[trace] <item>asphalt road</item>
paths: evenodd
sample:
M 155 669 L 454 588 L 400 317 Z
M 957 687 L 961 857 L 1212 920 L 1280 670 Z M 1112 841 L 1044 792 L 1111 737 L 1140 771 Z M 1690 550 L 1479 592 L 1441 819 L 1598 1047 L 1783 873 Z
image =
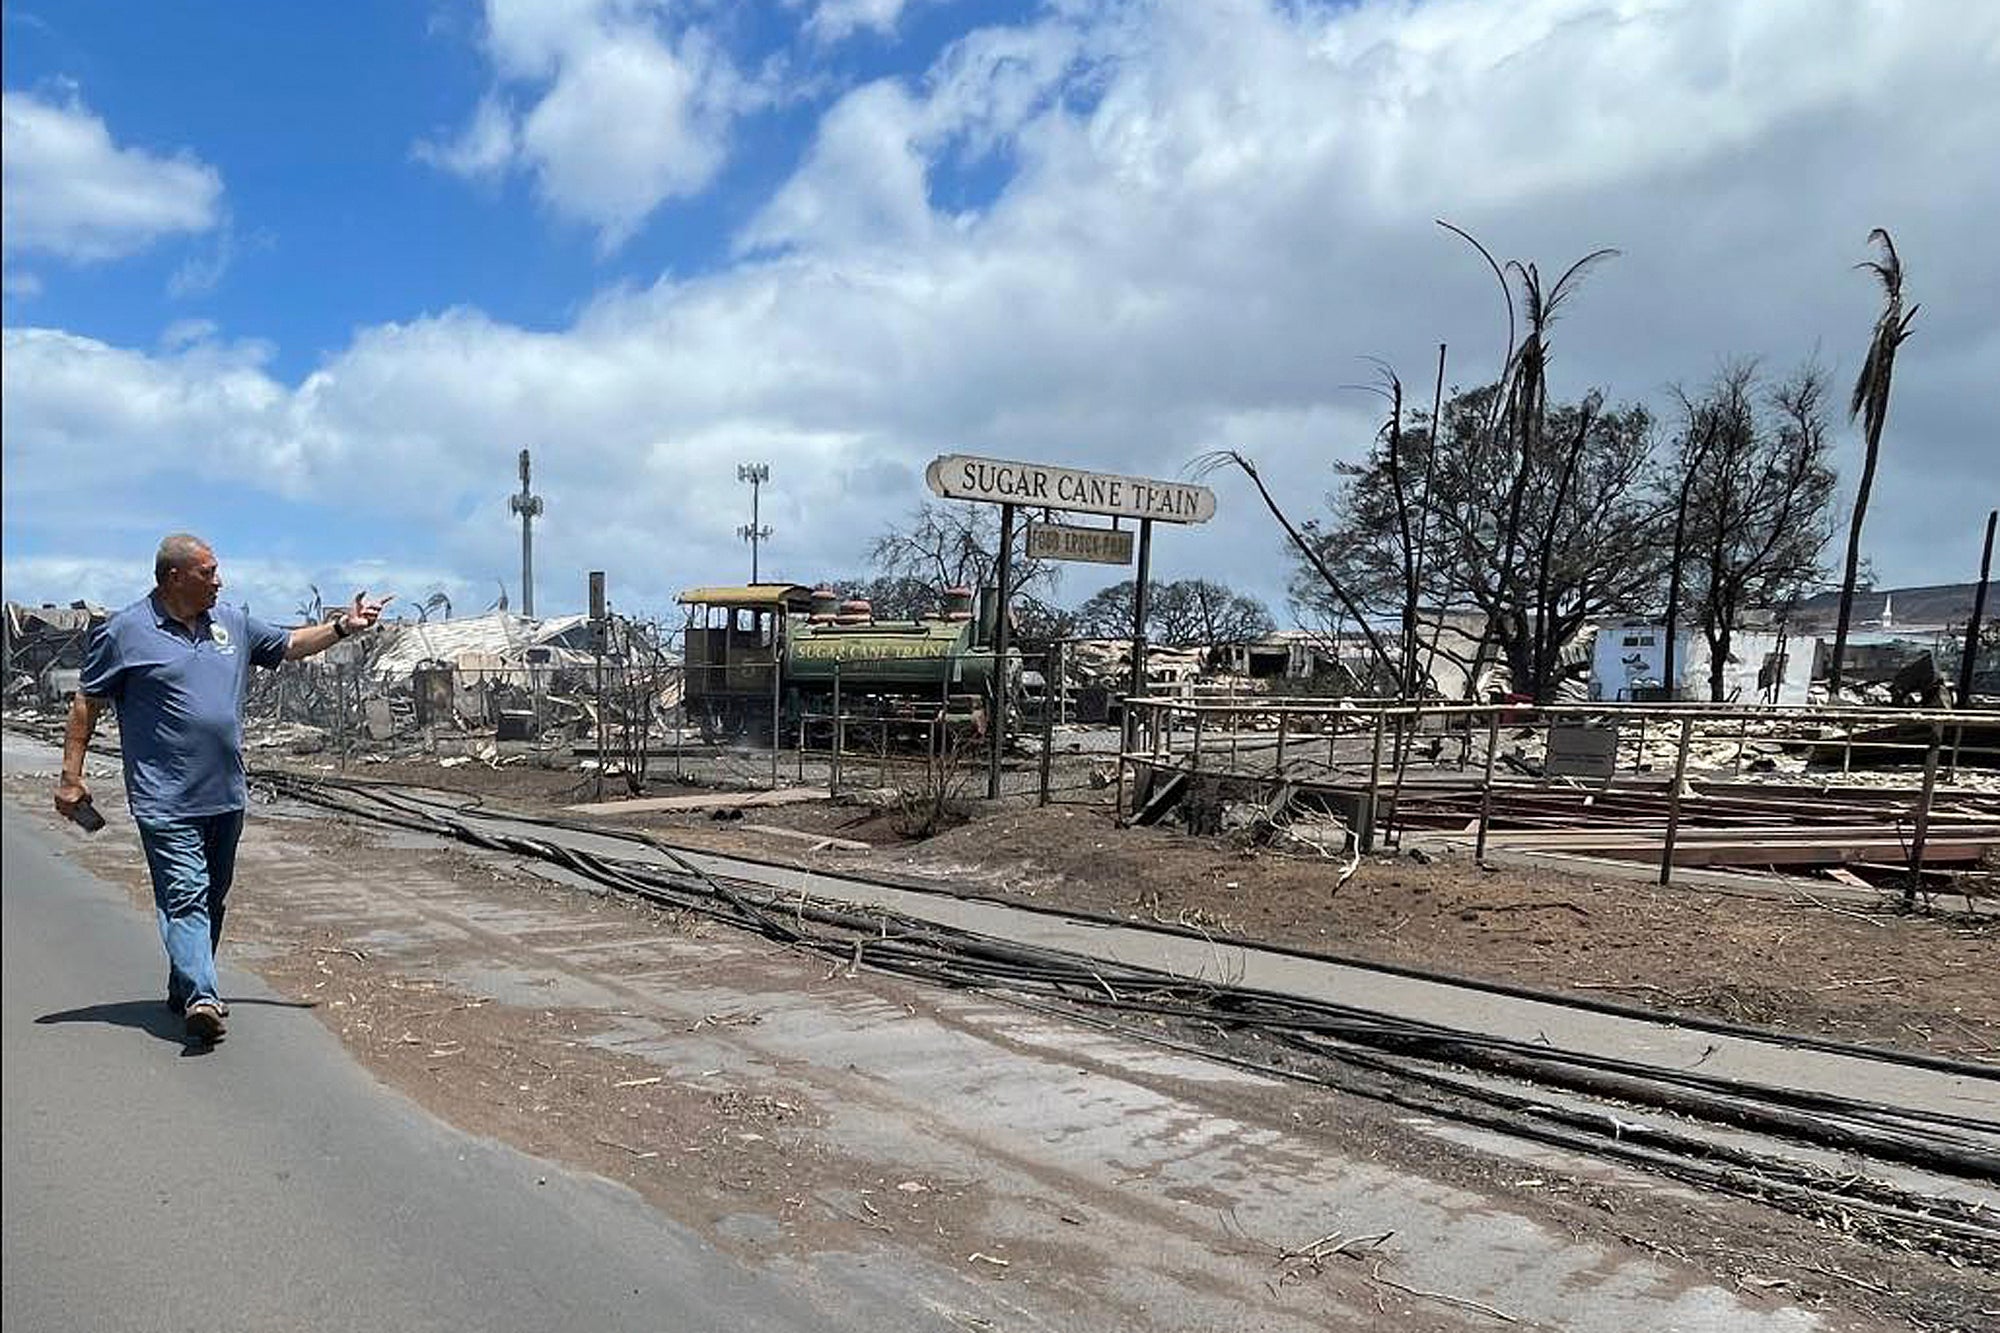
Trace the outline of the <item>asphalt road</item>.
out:
M 4 1274 L 0 1304 L 7 1333 L 83 1330 L 534 1330 L 750 1330 L 933 1327 L 877 1270 L 753 1270 L 673 1224 L 618 1185 L 560 1169 L 438 1122 L 359 1070 L 309 1011 L 285 1004 L 249 975 L 224 967 L 222 985 L 234 1008 L 229 1039 L 207 1054 L 189 1054 L 159 1000 L 165 965 L 152 923 L 123 894 L 62 860 L 51 837 L 11 810 L 4 814 L 4 1022 Z

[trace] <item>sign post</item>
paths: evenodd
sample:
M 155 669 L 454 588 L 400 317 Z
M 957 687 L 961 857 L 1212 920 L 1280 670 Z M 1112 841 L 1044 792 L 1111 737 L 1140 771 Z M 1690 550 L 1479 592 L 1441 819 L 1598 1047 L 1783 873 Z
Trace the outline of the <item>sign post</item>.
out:
M 998 581 L 997 606 L 993 642 L 995 667 L 994 682 L 995 711 L 989 727 L 988 800 L 997 800 L 1000 795 L 1002 758 L 1005 741 L 1010 697 L 1010 683 L 1007 662 L 1011 626 L 1009 614 L 1012 552 L 1015 506 L 1010 503 L 1001 506 L 1001 527 L 997 577 Z
M 596 717 L 593 728 L 596 747 L 595 800 L 601 803 L 604 799 L 604 775 L 608 752 L 605 722 L 607 715 L 604 693 L 604 663 L 608 625 L 608 613 L 604 571 L 589 571 L 588 576 L 588 603 L 595 663 L 594 683 Z
M 1145 692 L 1145 668 L 1144 663 L 1146 643 L 1145 630 L 1148 614 L 1152 532 L 1152 519 L 1144 519 L 1140 523 L 1138 564 L 1135 576 L 1134 599 L 1134 623 L 1131 653 L 1131 673 L 1127 698 L 1139 696 Z
M 998 799 L 1010 687 L 1006 658 L 1009 647 L 1013 531 L 1017 506 L 1138 520 L 1138 564 L 1135 587 L 1130 697 L 1144 692 L 1144 635 L 1153 523 L 1198 524 L 1214 516 L 1216 500 L 1210 488 L 1196 484 L 965 455 L 941 455 L 926 468 L 928 489 L 941 497 L 1002 505 L 994 652 L 996 689 L 988 769 L 988 800 Z M 1131 560 L 1132 538 L 1128 531 L 1077 528 L 1052 524 L 1029 524 L 1029 555 L 1123 565 Z

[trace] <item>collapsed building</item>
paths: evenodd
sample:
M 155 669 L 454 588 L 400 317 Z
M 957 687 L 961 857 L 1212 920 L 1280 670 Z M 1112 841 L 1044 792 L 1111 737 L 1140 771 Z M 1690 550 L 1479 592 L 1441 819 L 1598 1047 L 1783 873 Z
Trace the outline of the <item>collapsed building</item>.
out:
M 32 606 L 8 602 L 4 606 L 4 626 L 0 626 L 0 660 L 5 662 L 5 693 L 8 703 L 29 702 L 44 705 L 65 703 L 76 687 L 91 632 L 109 618 L 107 609 L 80 600 L 65 606 L 48 605 Z
M 435 750 L 440 737 L 478 735 L 497 741 L 532 741 L 542 737 L 594 735 L 606 721 L 643 715 L 648 724 L 680 704 L 680 660 L 650 627 L 616 617 L 602 625 L 583 615 L 541 618 L 498 612 L 460 619 L 384 622 L 377 634 L 338 645 L 327 653 L 281 671 L 254 675 L 245 717 L 253 724 L 251 744 L 309 750 L 335 744 L 410 742 Z
M 402 675 L 432 663 L 448 663 L 467 673 L 490 673 L 498 678 L 521 677 L 534 668 L 589 666 L 595 659 L 590 619 L 582 614 L 542 619 L 496 611 L 485 615 L 438 621 L 384 623 L 368 670 L 378 675 Z
M 1843 682 L 1889 703 L 1899 677 L 1906 683 L 1956 679 L 1980 585 L 1975 581 L 1953 584 L 1859 590 L 1854 594 L 1842 671 Z M 1818 634 L 1820 643 L 1814 674 L 1817 679 L 1827 676 L 1838 614 L 1839 592 L 1821 593 L 1798 604 L 1793 618 L 1802 631 Z M 1975 650 L 1973 695 L 1985 697 L 2000 695 L 2000 651 L 1983 644 Z M 1985 600 L 1989 616 L 2000 602 L 2000 584 L 1987 583 Z
M 1366 633 L 1337 629 L 1280 629 L 1251 638 L 1204 643 L 1146 646 L 1146 692 L 1190 697 L 1200 688 L 1247 694 L 1282 693 L 1334 696 L 1379 694 L 1380 665 Z M 1484 697 L 1487 691 L 1504 690 L 1507 674 L 1492 642 L 1484 640 L 1484 617 L 1478 612 L 1426 610 L 1419 613 L 1417 640 L 1418 672 L 1428 694 L 1443 698 Z M 1129 688 L 1131 643 L 1125 637 L 1065 640 L 1064 674 L 1071 691 L 1101 690 L 1116 698 Z

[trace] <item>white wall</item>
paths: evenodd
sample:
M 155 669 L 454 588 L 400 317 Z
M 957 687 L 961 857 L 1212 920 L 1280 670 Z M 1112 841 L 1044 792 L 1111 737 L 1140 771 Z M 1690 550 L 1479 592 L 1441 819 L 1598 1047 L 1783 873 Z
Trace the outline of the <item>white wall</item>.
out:
M 1642 622 L 1600 624 L 1594 641 L 1588 696 L 1594 701 L 1623 702 L 1631 699 L 1635 688 L 1659 686 L 1665 667 L 1665 642 L 1663 626 Z M 1688 646 L 1685 631 L 1677 635 L 1679 642 L 1676 653 L 1677 672 L 1685 682 L 1687 675 L 1684 666 Z
M 1817 636 L 1788 635 L 1783 641 L 1775 631 L 1739 630 L 1734 634 L 1724 678 L 1724 701 L 1748 704 L 1763 703 L 1796 706 L 1807 702 Z M 1659 685 L 1665 668 L 1665 627 L 1652 622 L 1608 623 L 1599 627 L 1593 650 L 1589 691 L 1591 699 L 1614 702 L 1630 700 L 1635 687 Z M 1675 663 L 1682 699 L 1707 700 L 1709 696 L 1709 651 L 1705 637 L 1697 630 L 1678 630 Z M 1769 656 L 1779 651 L 1781 642 L 1786 656 L 1784 675 L 1774 692 L 1759 689 L 1759 676 Z

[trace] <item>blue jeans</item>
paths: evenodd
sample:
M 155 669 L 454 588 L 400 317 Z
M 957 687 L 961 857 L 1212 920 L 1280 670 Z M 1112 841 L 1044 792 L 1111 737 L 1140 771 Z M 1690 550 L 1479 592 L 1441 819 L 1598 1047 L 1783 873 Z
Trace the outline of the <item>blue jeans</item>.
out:
M 169 963 L 167 1004 L 179 1010 L 196 1000 L 219 1000 L 214 954 L 221 939 L 227 896 L 233 880 L 237 847 L 245 814 L 240 810 L 213 815 L 163 821 L 137 821 L 151 876 L 160 932 Z

